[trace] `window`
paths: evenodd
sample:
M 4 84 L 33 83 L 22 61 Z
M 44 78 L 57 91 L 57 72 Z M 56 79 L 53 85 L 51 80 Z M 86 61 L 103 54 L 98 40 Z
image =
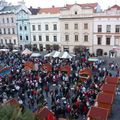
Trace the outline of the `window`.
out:
M 5 23 L 5 19 L 3 17 L 3 23 Z
M 65 35 L 65 41 L 69 41 L 69 35 Z
M 11 23 L 14 23 L 14 21 L 12 17 L 11 19 Z
M 16 45 L 16 39 L 14 39 L 14 45 Z
M 46 41 L 49 41 L 49 36 L 46 36 Z
M 78 35 L 75 35 L 75 41 L 78 41 Z
M 74 24 L 74 29 L 77 30 L 78 30 L 78 24 Z
M 22 26 L 20 26 L 20 30 L 22 30 Z
M 7 23 L 9 23 L 9 18 L 7 18 Z
M 88 29 L 88 23 L 85 23 L 84 25 L 84 29 Z
M 4 27 L 4 34 L 6 34 L 6 29 Z
M 26 40 L 28 40 L 28 36 L 26 36 Z
M 27 30 L 27 28 L 28 27 L 24 26 L 24 30 Z
M 84 41 L 87 42 L 88 42 L 88 35 L 84 35 Z
M 57 24 L 53 24 L 53 30 L 57 30 Z
M 15 34 L 15 30 L 16 29 L 12 28 L 12 34 Z
M 106 45 L 110 45 L 110 37 L 106 37 Z
M 65 24 L 65 30 L 66 30 L 70 29 L 68 28 L 68 24 Z
M 32 30 L 35 31 L 35 25 L 32 25 Z
M 2 34 L 2 31 L 0 27 L 0 34 Z
M 75 11 L 75 15 L 77 15 L 77 11 Z
M 97 40 L 98 45 L 101 45 L 102 42 L 101 37 L 98 37 Z
M 5 43 L 7 44 L 7 39 L 5 39 Z
M 39 35 L 39 41 L 42 41 L 42 37 L 43 36 Z
M 10 34 L 10 28 L 8 28 L 8 34 Z
M 115 27 L 116 31 L 115 29 L 116 33 L 120 33 L 120 25 L 116 25 L 116 29 Z
M 38 31 L 42 30 L 41 29 L 41 25 L 38 25 Z
M 98 25 L 98 32 L 102 32 L 102 25 Z
M 33 41 L 36 41 L 36 37 L 37 36 L 33 35 Z
M 12 43 L 10 38 L 9 43 L 11 44 Z
M 109 33 L 111 32 L 111 25 L 107 25 L 106 28 L 106 32 Z
M 45 26 L 45 30 L 49 30 L 48 25 L 47 23 Z
M 3 44 L 3 39 L 1 39 L 1 44 Z
M 22 40 L 22 36 L 20 36 L 20 40 Z
M 54 42 L 57 42 L 57 36 L 53 36 Z
M 65 52 L 66 51 L 69 52 L 69 46 L 68 48 L 67 46 L 63 48 Z

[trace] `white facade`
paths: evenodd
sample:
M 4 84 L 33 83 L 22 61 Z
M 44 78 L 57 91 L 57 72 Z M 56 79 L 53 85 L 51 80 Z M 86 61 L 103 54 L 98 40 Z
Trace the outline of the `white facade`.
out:
M 59 47 L 61 43 L 60 42 L 60 28 L 59 17 L 59 13 L 57 14 L 49 14 L 51 13 L 45 14 L 47 13 L 41 13 L 43 14 L 31 15 L 30 18 L 30 23 L 31 39 L 31 44 L 35 46 L 39 49 L 43 49 L 43 48 L 47 49 L 48 46 L 53 45 L 59 45 Z
M 117 10 L 117 8 L 113 8 L 113 9 L 108 10 L 103 13 L 97 14 L 94 16 L 94 22 L 93 20 L 94 26 L 94 32 L 93 34 L 94 38 L 93 36 L 94 41 L 93 44 L 94 42 L 93 49 L 94 53 L 97 53 L 95 54 L 102 56 L 100 55 L 104 55 L 104 53 L 106 53 L 111 57 L 120 56 L 119 52 L 117 51 L 113 51 L 113 49 L 115 46 L 120 47 L 120 10 Z M 100 27 L 101 25 L 101 30 L 97 27 Z M 111 51 L 112 53 L 114 55 L 111 55 Z

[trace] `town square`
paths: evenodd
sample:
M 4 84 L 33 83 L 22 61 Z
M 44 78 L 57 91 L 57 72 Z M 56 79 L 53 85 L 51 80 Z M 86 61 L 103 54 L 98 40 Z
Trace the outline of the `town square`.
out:
M 34 7 L 29 1 L 25 0 L 20 1 L 16 4 L 6 0 L 0 0 L 0 120 L 119 120 L 120 118 L 120 51 L 120 3 L 117 3 L 117 0 L 109 6 L 102 9 L 102 7 L 97 0 L 92 2 L 88 1 L 84 3 L 77 1 L 69 2 L 71 1 L 64 1 L 64 5 L 56 6 L 57 2 L 56 0 L 52 0 L 48 5 L 53 4 L 49 7 L 42 7 L 42 3 L 38 7 Z M 55 4 L 51 2 L 56 1 Z

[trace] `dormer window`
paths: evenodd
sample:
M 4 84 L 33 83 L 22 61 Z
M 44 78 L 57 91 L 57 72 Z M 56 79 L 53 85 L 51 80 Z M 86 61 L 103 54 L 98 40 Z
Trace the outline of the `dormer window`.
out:
M 75 11 L 75 15 L 77 15 L 77 11 Z

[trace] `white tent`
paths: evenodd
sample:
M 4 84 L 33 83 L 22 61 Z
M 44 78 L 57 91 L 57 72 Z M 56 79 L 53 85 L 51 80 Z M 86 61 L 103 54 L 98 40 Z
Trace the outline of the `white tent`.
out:
M 58 57 L 61 58 L 68 59 L 72 59 L 70 58 L 74 57 L 67 52 L 61 52 Z
M 26 48 L 22 53 L 22 54 L 27 55 L 31 55 L 32 54 L 32 50 L 31 52 L 30 50 Z
M 9 52 L 9 49 L 0 49 L 1 52 Z
M 42 55 L 39 53 L 32 53 L 31 57 L 40 57 Z
M 58 51 L 52 51 L 52 52 L 44 56 L 45 57 L 54 57 L 54 58 L 59 56 L 60 52 Z

